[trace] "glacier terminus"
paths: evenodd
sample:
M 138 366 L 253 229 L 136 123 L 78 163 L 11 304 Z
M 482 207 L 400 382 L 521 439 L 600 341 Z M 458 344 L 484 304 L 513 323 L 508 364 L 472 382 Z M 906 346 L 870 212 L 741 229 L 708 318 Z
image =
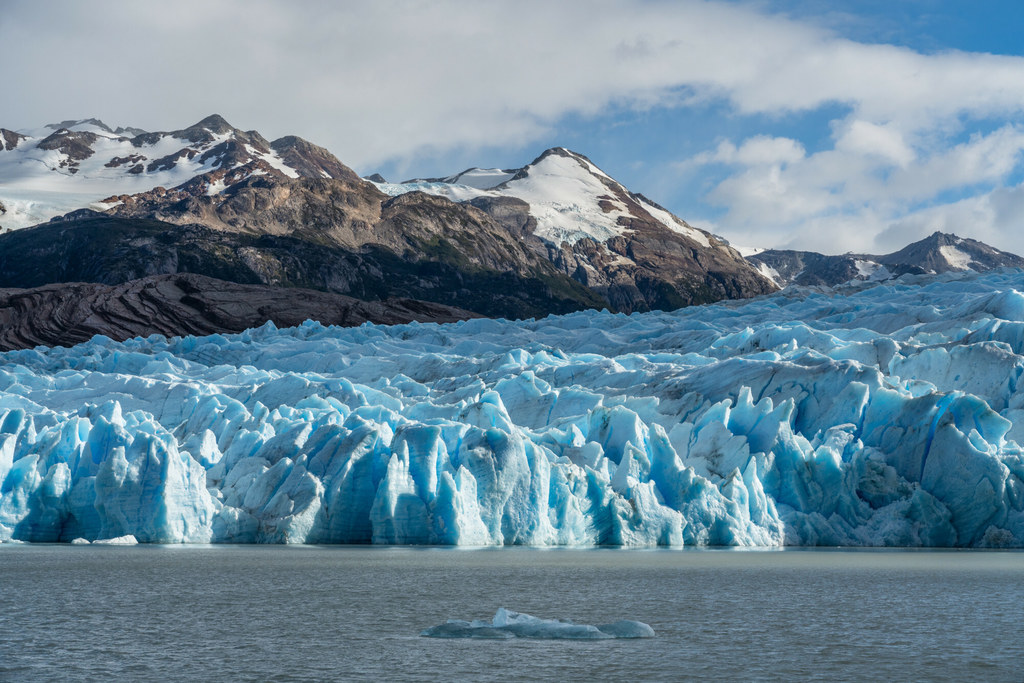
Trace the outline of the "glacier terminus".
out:
M 591 311 L 524 321 L 475 319 L 457 323 L 337 328 L 310 322 L 287 330 L 268 325 L 236 335 L 137 338 L 119 344 L 101 336 L 71 348 L 39 348 L 0 354 L 0 541 L 42 542 L 124 539 L 153 543 L 338 543 L 581 546 L 777 546 L 790 545 L 1024 547 L 1024 391 L 1024 273 L 1006 270 L 897 280 L 848 288 L 835 294 L 794 288 L 758 299 L 631 315 Z

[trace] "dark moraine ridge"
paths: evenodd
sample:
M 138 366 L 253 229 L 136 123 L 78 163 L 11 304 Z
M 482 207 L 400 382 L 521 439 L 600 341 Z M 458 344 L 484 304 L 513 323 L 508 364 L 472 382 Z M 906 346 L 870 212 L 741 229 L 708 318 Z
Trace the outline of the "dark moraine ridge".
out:
M 30 289 L 0 289 L 0 351 L 29 348 L 39 345 L 67 346 L 86 341 L 96 335 L 104 335 L 118 341 L 153 334 L 171 336 L 191 334 L 204 335 L 216 332 L 238 332 L 272 321 L 279 327 L 295 326 L 310 318 L 327 325 L 354 326 L 367 322 L 378 324 L 399 324 L 411 322 L 452 322 L 477 316 L 469 311 L 433 303 L 399 298 L 376 302 L 362 301 L 342 295 L 305 289 L 233 283 L 194 274 L 166 274 L 146 277 L 114 285 L 95 283 L 56 283 Z

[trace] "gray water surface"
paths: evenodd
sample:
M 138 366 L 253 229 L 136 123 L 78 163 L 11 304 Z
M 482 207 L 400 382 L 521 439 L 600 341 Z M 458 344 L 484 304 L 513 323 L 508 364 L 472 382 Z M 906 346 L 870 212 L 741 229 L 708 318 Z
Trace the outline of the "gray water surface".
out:
M 385 548 L 253 546 L 147 546 L 125 547 L 0 545 L 0 680 L 266 681 L 347 680 L 769 680 L 1024 680 L 1024 552 L 883 551 L 685 551 Z M 419 637 L 420 631 L 450 619 L 491 619 L 499 605 L 537 616 L 593 624 L 631 618 L 651 624 L 655 639 L 606 641 L 440 640 Z

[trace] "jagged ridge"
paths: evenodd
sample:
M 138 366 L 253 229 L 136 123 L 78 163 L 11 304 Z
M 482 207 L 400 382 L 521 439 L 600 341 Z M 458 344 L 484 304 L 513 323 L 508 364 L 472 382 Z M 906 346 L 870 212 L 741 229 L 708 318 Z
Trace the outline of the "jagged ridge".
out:
M 941 232 L 936 232 L 926 238 L 887 255 L 854 254 L 826 255 L 813 252 L 786 250 L 767 250 L 748 256 L 748 260 L 758 266 L 764 274 L 780 286 L 792 284 L 804 286 L 834 286 L 854 280 L 885 279 L 909 273 L 914 274 L 940 273 L 969 269 L 981 272 L 1002 267 L 1024 268 L 1024 258 L 992 247 L 979 241 Z

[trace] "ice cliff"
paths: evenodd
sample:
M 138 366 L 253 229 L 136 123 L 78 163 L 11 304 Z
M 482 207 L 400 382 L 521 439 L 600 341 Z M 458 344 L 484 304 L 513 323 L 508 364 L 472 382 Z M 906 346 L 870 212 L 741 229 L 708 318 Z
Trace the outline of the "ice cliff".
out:
M 789 291 L 755 300 L 628 316 L 591 312 L 517 322 L 481 319 L 452 324 L 327 328 L 313 322 L 281 331 L 269 325 L 237 335 L 138 339 L 118 344 L 101 337 L 72 348 L 42 348 L 0 354 L 0 539 L 45 542 L 135 537 L 141 542 L 222 542 L 488 544 L 1024 546 L 1024 393 L 1018 390 L 1024 363 L 1024 272 L 1010 271 L 897 281 L 833 295 Z

